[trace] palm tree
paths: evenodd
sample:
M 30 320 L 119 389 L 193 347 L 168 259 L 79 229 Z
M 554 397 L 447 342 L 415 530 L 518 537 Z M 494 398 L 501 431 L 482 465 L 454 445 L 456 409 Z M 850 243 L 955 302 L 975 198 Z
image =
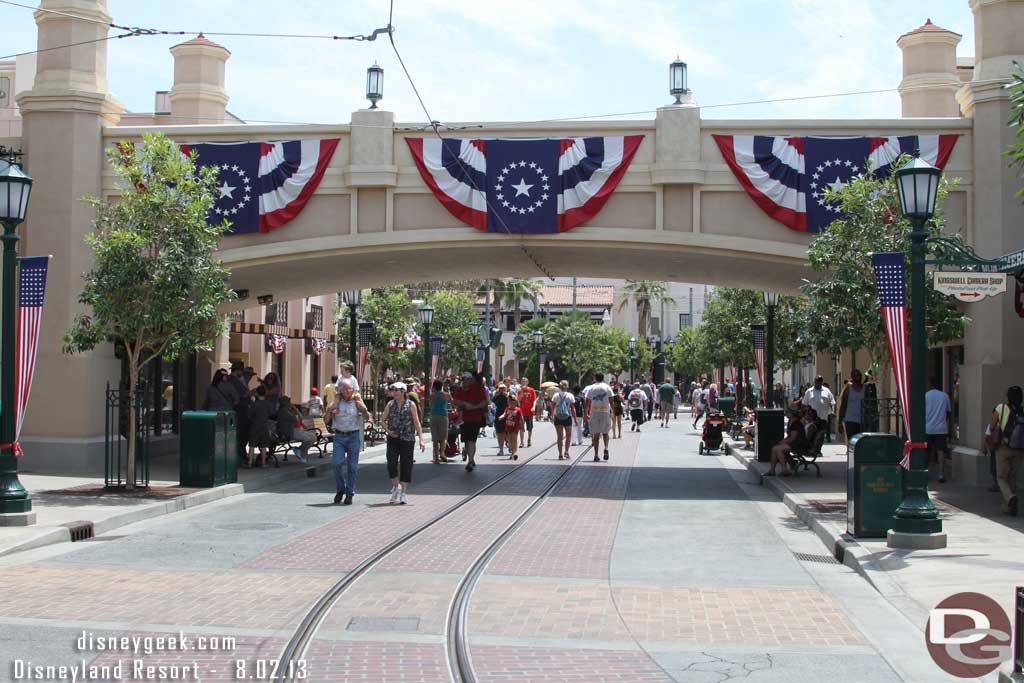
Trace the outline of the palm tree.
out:
M 533 302 L 535 311 L 542 285 L 534 281 L 526 278 L 511 278 L 501 281 L 497 281 L 495 285 L 495 295 L 501 309 L 512 309 L 514 322 L 514 329 L 518 332 L 521 324 L 522 302 L 526 300 Z M 519 376 L 519 361 L 517 356 L 515 360 L 515 375 Z
M 631 299 L 635 302 L 638 318 L 638 336 L 647 337 L 650 333 L 650 322 L 653 302 L 676 304 L 675 300 L 668 294 L 669 290 L 667 285 L 663 282 L 646 280 L 630 280 L 625 280 L 624 292 L 625 296 L 619 306 L 620 311 L 624 309 Z

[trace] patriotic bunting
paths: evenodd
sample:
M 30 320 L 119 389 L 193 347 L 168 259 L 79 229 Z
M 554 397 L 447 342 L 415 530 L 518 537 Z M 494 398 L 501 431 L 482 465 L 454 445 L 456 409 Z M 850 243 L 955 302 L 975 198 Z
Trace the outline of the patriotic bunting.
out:
M 547 363 L 548 357 L 548 352 L 542 350 L 539 354 L 539 371 L 538 386 L 544 382 L 545 367 Z
M 318 356 L 323 353 L 327 346 L 327 340 L 316 338 L 309 338 L 309 346 L 311 353 Z
M 9 444 L 0 444 L 0 450 L 11 450 L 15 457 L 20 456 L 22 452 L 18 442 L 25 415 L 36 363 L 43 303 L 48 270 L 49 256 L 42 257 L 27 257 L 20 259 L 18 298 L 15 339 L 15 405 L 13 406 L 15 418 L 15 430 L 13 442 Z
M 908 438 L 901 464 L 905 469 L 910 470 L 910 455 L 913 448 L 927 448 L 926 444 L 911 444 L 909 385 L 909 343 L 907 331 L 905 273 L 904 255 L 900 252 L 874 253 L 872 257 L 875 271 L 878 295 L 896 383 L 898 397 L 901 405 L 904 424 Z
M 762 390 L 766 390 L 765 345 L 765 325 L 761 324 L 750 325 L 752 331 L 753 337 L 754 354 L 755 364 Z
M 285 350 L 287 341 L 287 337 L 283 335 L 271 334 L 267 334 L 265 338 L 265 349 L 275 354 L 282 354 Z

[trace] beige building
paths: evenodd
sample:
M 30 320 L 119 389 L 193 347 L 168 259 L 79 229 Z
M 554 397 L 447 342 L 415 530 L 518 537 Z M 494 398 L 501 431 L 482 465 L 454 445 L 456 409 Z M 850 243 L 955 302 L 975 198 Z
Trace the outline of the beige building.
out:
M 330 307 L 318 293 L 453 277 L 476 279 L 492 275 L 538 277 L 543 275 L 688 281 L 794 293 L 809 274 L 805 252 L 811 236 L 790 230 L 766 217 L 739 186 L 713 142 L 712 134 L 841 135 L 954 134 L 961 136 L 944 172 L 960 182 L 944 206 L 949 226 L 984 256 L 1001 255 L 1024 247 L 1024 209 L 1013 195 L 1022 183 L 1000 155 L 1010 141 L 1008 83 L 1013 59 L 1024 60 L 1024 4 L 1008 0 L 972 0 L 976 53 L 970 65 L 956 56 L 957 35 L 929 23 L 898 38 L 903 54 L 903 118 L 862 120 L 718 120 L 705 118 L 696 102 L 661 107 L 653 120 L 474 126 L 473 137 L 571 137 L 585 135 L 644 135 L 632 164 L 602 212 L 583 225 L 565 234 L 512 236 L 477 232 L 454 218 L 436 200 L 420 178 L 405 141 L 420 124 L 396 123 L 390 111 L 355 111 L 348 122 L 317 126 L 245 125 L 228 113 L 229 50 L 200 37 L 174 47 L 173 85 L 151 115 L 128 115 L 107 86 L 105 38 L 110 20 L 105 0 L 43 0 L 36 16 L 40 49 L 89 40 L 99 41 L 38 54 L 30 88 L 15 70 L 17 113 L 0 122 L 0 143 L 24 149 L 26 171 L 35 178 L 32 205 L 22 231 L 22 254 L 53 253 L 38 372 L 22 438 L 25 467 L 93 468 L 102 449 L 102 387 L 119 377 L 119 366 L 109 347 L 71 358 L 60 353 L 60 338 L 78 310 L 74 301 L 89 260 L 80 242 L 90 228 L 91 211 L 77 199 L 85 194 L 116 194 L 115 176 L 104 167 L 103 148 L 158 128 L 177 140 L 210 141 L 338 138 L 338 148 L 317 191 L 298 218 L 270 234 L 225 237 L 219 255 L 232 270 L 232 286 L 258 296 L 289 303 L 289 329 L 309 329 L 298 324 L 313 305 Z M 978 443 L 985 416 L 1010 380 L 1024 382 L 1022 323 L 1005 297 L 970 305 L 972 320 L 959 366 L 961 420 L 965 443 Z M 255 337 L 222 341 L 208 358 L 197 359 L 196 391 L 208 381 L 212 367 L 228 364 L 232 354 L 248 353 L 259 372 L 274 365 Z M 290 350 L 284 359 L 287 390 L 302 397 L 309 360 Z M 76 409 L 55 421 L 46 407 L 58 389 Z M 243 313 L 245 324 L 266 324 L 265 313 L 254 308 Z M 983 472 L 984 461 L 962 453 L 965 469 Z M 43 10 L 66 12 L 95 20 L 76 19 Z

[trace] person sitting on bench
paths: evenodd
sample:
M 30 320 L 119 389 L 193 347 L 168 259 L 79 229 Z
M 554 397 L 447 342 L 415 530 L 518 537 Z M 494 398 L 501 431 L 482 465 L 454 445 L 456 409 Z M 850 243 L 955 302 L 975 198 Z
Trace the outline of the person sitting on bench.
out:
M 792 412 L 787 428 L 787 436 L 771 448 L 771 458 L 770 469 L 766 476 L 775 476 L 777 464 L 781 469 L 781 476 L 789 476 L 793 473 L 789 468 L 789 458 L 791 450 L 805 448 L 808 442 L 803 421 L 798 412 Z

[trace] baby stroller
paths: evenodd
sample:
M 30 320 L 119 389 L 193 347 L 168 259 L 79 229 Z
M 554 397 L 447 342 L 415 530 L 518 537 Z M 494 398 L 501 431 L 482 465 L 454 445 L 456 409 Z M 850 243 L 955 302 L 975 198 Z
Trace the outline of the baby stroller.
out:
M 459 438 L 462 421 L 458 411 L 449 411 L 448 415 L 449 419 L 448 425 L 447 440 L 444 452 L 445 458 L 455 459 L 460 453 Z
M 723 432 L 727 427 L 728 421 L 720 411 L 712 410 L 706 419 L 703 428 L 699 449 L 699 453 L 702 454 L 706 451 L 708 452 L 721 450 L 723 441 Z

